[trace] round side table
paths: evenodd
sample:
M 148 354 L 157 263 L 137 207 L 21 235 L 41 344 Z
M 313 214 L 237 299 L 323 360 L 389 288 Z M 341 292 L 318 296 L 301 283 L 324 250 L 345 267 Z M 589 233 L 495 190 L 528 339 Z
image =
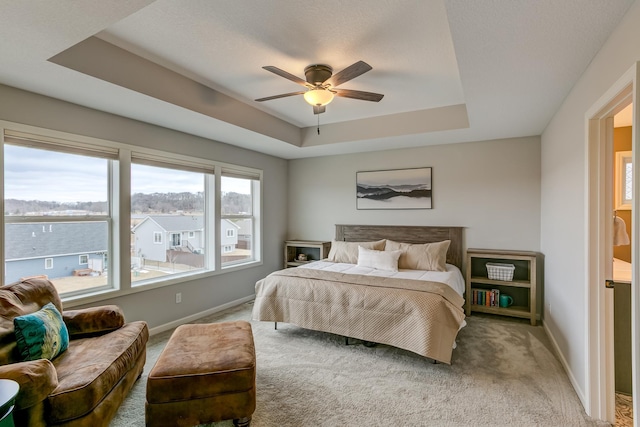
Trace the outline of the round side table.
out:
M 0 427 L 14 427 L 13 416 L 12 414 L 14 406 L 15 398 L 19 390 L 19 386 L 17 382 L 7 379 L 0 379 Z

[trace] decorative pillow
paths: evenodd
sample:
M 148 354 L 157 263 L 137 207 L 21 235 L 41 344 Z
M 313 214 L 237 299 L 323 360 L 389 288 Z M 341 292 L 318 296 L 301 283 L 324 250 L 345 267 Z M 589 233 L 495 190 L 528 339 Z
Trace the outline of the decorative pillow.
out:
M 17 343 L 17 347 L 24 361 L 43 359 L 47 359 L 51 360 L 67 349 L 69 341 L 69 337 L 67 329 L 63 321 L 62 316 L 53 303 L 48 303 L 37 312 L 14 318 L 14 326 Z
M 398 268 L 403 269 L 410 269 L 434 271 L 446 271 L 446 255 L 451 241 L 449 240 L 435 243 L 419 244 L 400 243 L 395 241 L 387 240 L 385 250 L 390 251 L 399 250 L 403 252 L 398 261 Z
M 125 318 L 123 313 L 119 307 L 115 305 L 103 305 L 105 306 L 90 307 L 82 309 L 72 310 L 65 310 L 63 317 L 66 326 L 70 336 L 88 334 L 103 333 L 121 328 L 125 323 Z
M 384 250 L 386 241 L 382 240 L 370 242 L 355 242 L 333 241 L 328 256 L 328 261 L 339 263 L 344 263 L 357 264 L 358 258 L 358 247 L 361 246 L 367 249 L 380 250 Z
M 358 249 L 359 250 L 357 264 L 359 266 L 372 268 L 382 270 L 396 272 L 398 271 L 398 260 L 403 251 L 398 250 L 396 251 L 384 251 L 372 250 L 359 246 Z

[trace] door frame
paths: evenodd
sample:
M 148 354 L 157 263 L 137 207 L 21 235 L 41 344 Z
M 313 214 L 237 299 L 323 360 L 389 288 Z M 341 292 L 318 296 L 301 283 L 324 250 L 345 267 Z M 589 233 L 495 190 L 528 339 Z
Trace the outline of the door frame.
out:
M 613 325 L 613 294 L 605 289 L 604 280 L 612 278 L 613 248 L 612 244 L 613 228 L 613 116 L 632 101 L 633 107 L 632 145 L 634 170 L 640 163 L 640 153 L 636 141 L 636 131 L 640 122 L 637 104 L 640 63 L 635 63 L 585 114 L 587 142 L 586 158 L 586 180 L 587 184 L 586 207 L 586 274 L 588 285 L 585 304 L 586 338 L 585 342 L 587 359 L 585 367 L 586 393 L 585 410 L 590 416 L 611 422 L 615 422 L 615 391 Z M 632 287 L 632 382 L 634 413 L 637 414 L 640 380 L 636 362 L 640 343 L 640 331 L 637 314 L 640 307 L 639 293 Z M 635 173 L 633 186 L 632 247 L 632 282 L 636 284 L 640 275 L 640 265 L 637 248 L 640 241 L 637 230 L 640 218 L 640 194 L 637 190 L 640 183 L 640 174 Z M 633 423 L 640 426 L 640 417 L 636 416 Z

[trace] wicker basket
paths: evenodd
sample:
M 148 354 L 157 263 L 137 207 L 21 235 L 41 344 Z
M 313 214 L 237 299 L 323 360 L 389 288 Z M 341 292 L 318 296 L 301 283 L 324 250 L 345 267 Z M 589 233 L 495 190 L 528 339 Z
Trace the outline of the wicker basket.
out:
M 512 281 L 515 269 L 515 265 L 511 264 L 493 263 L 486 263 L 488 278 L 492 280 Z

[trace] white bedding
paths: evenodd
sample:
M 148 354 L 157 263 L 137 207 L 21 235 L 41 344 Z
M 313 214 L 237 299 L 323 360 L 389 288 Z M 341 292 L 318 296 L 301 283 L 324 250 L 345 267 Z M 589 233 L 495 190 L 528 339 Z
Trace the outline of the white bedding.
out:
M 463 276 L 459 268 L 450 264 L 446 264 L 447 271 L 443 272 L 419 270 L 400 269 L 396 272 L 382 270 L 345 263 L 336 263 L 325 260 L 321 260 L 302 265 L 296 268 L 305 268 L 337 272 L 348 274 L 355 274 L 372 276 L 387 277 L 438 282 L 447 284 L 461 296 L 463 296 L 465 289 L 465 284 Z

